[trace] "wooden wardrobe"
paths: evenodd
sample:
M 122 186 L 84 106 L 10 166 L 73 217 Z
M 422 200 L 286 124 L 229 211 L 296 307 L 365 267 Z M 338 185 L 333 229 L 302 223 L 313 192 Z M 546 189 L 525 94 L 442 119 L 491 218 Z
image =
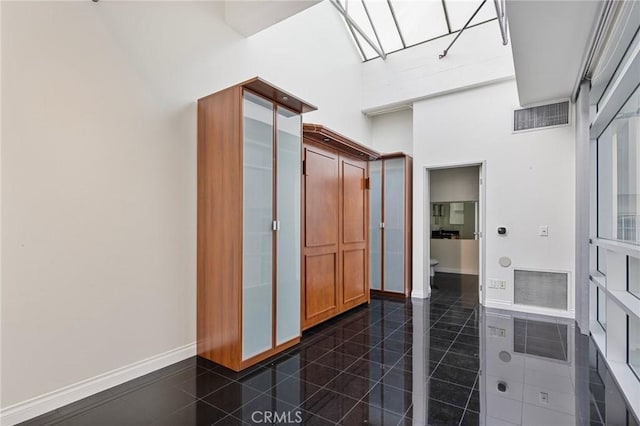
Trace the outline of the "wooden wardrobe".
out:
M 314 110 L 313 106 L 259 78 L 255 78 L 198 100 L 198 151 L 197 270 L 197 354 L 238 372 L 300 341 L 300 240 L 301 218 L 300 196 L 301 154 L 301 113 Z
M 302 256 L 301 321 L 303 330 L 311 327 L 358 305 L 370 302 L 369 282 L 369 184 L 368 161 L 377 158 L 378 153 L 320 125 L 304 123 L 303 129 L 302 224 Z

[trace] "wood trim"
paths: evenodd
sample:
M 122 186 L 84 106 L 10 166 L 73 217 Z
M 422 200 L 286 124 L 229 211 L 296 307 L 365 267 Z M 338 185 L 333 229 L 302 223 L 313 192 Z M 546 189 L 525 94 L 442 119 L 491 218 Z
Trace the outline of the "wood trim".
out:
M 380 268 L 380 293 L 386 293 L 385 288 L 385 283 L 384 274 L 385 270 L 384 266 L 385 264 L 384 260 L 385 240 L 385 229 L 384 226 L 381 230 L 380 259 L 381 263 Z M 382 223 L 385 223 L 385 169 L 385 161 L 383 158 L 381 161 L 381 183 L 380 188 L 381 192 L 380 196 L 381 200 L 380 206 L 381 210 L 380 215 Z
M 271 349 L 240 362 L 238 369 L 233 368 L 234 371 L 240 371 L 258 363 L 277 354 L 282 351 L 294 346 L 300 342 L 301 337 L 298 336 Z
M 381 155 L 380 159 L 384 159 L 403 158 L 407 158 L 411 159 L 412 157 L 409 155 L 403 152 L 395 152 L 391 153 L 387 153 L 381 154 Z
M 344 261 L 343 257 L 344 211 L 343 199 L 344 193 L 344 184 L 343 161 L 342 155 L 338 155 L 338 179 L 339 183 L 338 200 L 338 233 L 336 259 L 337 265 L 335 272 L 336 274 L 336 286 L 337 290 L 336 295 L 336 315 L 344 311 L 344 305 Z
M 403 292 L 393 292 L 385 290 L 384 267 L 385 228 L 383 228 L 381 234 L 381 250 L 382 254 L 381 271 L 381 290 L 371 290 L 372 294 L 396 297 L 410 297 L 412 286 L 412 184 L 413 180 L 412 161 L 412 157 L 402 153 L 391 153 L 382 156 L 381 179 L 381 220 L 385 223 L 384 212 L 384 207 L 385 199 L 384 195 L 385 181 L 385 160 L 390 159 L 404 158 L 404 177 L 405 181 L 404 188 L 404 207 L 405 211 L 404 224 L 405 229 L 404 246 L 404 279 Z
M 307 123 L 303 123 L 303 129 L 304 137 L 314 141 L 322 145 L 339 151 L 360 160 L 369 161 L 377 159 L 382 155 L 380 153 L 366 146 L 356 142 L 338 133 L 319 124 Z
M 372 296 L 390 297 L 400 299 L 404 299 L 406 298 L 405 294 L 401 293 L 393 292 L 387 292 L 379 290 L 371 289 L 370 292 Z
M 278 113 L 277 109 L 278 105 L 272 101 L 273 115 L 272 140 L 272 222 L 278 219 L 278 211 L 277 206 L 278 202 L 278 166 L 277 162 L 278 156 Z M 272 348 L 276 348 L 277 335 L 277 288 L 278 266 L 277 262 L 278 244 L 277 231 L 272 231 L 272 307 Z
M 241 355 L 242 317 L 241 312 L 242 266 L 242 148 L 241 138 L 242 92 L 241 87 L 235 86 L 218 93 L 216 97 L 207 97 L 198 101 L 198 202 L 197 283 L 197 351 L 199 355 L 231 368 L 237 367 Z
M 264 80 L 259 77 L 255 77 L 240 84 L 243 87 L 250 89 L 256 93 L 270 100 L 275 103 L 280 104 L 300 114 L 317 110 L 317 107 Z
M 412 157 L 408 156 L 405 156 L 405 258 L 405 296 L 409 298 L 412 290 L 412 243 L 413 239 L 412 224 L 413 213 L 412 210 L 413 204 L 412 200 L 413 188 L 413 164 Z

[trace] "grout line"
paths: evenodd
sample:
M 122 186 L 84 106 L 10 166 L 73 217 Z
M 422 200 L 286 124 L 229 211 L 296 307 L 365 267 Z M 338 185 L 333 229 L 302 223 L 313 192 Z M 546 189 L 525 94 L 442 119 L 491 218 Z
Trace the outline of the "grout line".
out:
M 463 414 L 460 420 L 459 425 L 462 425 L 462 422 L 467 412 L 469 403 L 474 391 L 475 386 L 477 383 L 479 379 L 479 374 L 476 374 L 476 378 L 469 394 L 467 401 L 463 410 Z
M 402 359 L 406 354 L 406 352 L 401 354 L 403 355 L 391 366 L 387 368 L 386 369 L 385 364 L 381 363 L 379 363 L 385 371 L 381 375 L 379 379 L 375 381 L 372 385 L 370 383 L 369 391 L 366 392 L 356 403 L 348 412 L 343 415 L 338 423 L 338 424 L 342 424 L 342 422 L 357 406 L 359 403 L 364 402 L 370 405 L 368 402 L 363 401 L 366 396 L 368 396 L 373 388 L 382 382 L 382 380 L 388 373 L 390 371 L 398 365 Z M 378 408 L 383 411 L 400 417 L 402 422 L 402 420 L 406 412 L 402 414 L 395 413 L 386 409 L 382 407 L 378 407 L 376 408 Z M 372 349 L 385 341 L 388 337 L 383 335 L 383 340 L 382 340 L 371 348 Z M 408 320 L 405 323 L 397 329 L 393 330 L 390 334 L 391 334 L 396 331 L 403 327 L 404 325 Z M 358 358 L 358 360 L 363 359 L 364 355 L 367 355 L 365 354 Z M 383 317 L 380 321 L 384 320 L 384 315 Z M 400 310 L 399 306 L 396 310 Z M 392 386 L 395 390 L 399 388 L 396 388 Z M 366 360 L 370 363 L 371 361 Z M 394 311 L 391 312 L 395 312 L 395 309 Z M 387 313 L 385 316 L 388 315 Z M 366 352 L 369 353 L 370 351 Z M 405 392 L 404 390 L 401 391 Z M 377 407 L 374 405 L 372 406 Z M 355 360 L 354 363 L 356 362 Z M 373 380 L 368 380 L 371 381 Z M 407 410 L 408 411 L 409 407 Z
M 471 313 L 465 322 L 452 340 L 451 343 L 438 362 L 436 366 L 433 371 L 434 372 L 438 369 L 443 360 L 449 352 L 450 349 L 453 345 L 461 333 L 462 329 L 464 329 L 464 328 L 472 315 L 472 313 Z M 433 327 L 432 325 L 429 329 L 429 332 Z M 429 378 L 431 378 L 432 374 L 429 374 Z M 434 326 L 437 322 L 437 320 L 434 324 Z

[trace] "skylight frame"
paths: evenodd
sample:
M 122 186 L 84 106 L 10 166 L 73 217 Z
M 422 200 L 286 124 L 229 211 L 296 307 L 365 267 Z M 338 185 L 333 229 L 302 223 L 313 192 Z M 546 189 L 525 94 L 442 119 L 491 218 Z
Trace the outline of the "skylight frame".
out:
M 355 42 L 364 63 L 381 57 L 384 60 L 388 54 L 396 52 L 460 32 L 462 28 L 454 28 L 457 24 L 452 24 L 449 6 L 456 3 L 460 3 L 460 0 L 424 0 L 417 1 L 397 0 L 331 0 L 337 8 L 342 9 L 341 14 Z M 402 4 L 401 9 L 405 9 L 415 4 L 423 8 L 423 16 L 425 9 L 425 1 L 433 4 L 440 3 L 442 24 L 439 30 L 431 33 L 424 32 L 421 37 L 408 37 L 407 29 L 398 15 L 398 6 Z M 385 22 L 384 30 L 394 29 L 396 40 L 395 45 L 399 48 L 385 50 L 385 46 L 389 47 L 388 36 L 381 33 L 374 14 L 370 13 L 372 5 L 380 9 L 385 2 L 393 19 L 394 27 Z M 480 12 L 466 28 L 471 28 L 498 20 L 502 32 L 502 20 L 499 19 L 499 14 L 505 9 L 499 10 L 499 4 L 505 0 L 493 0 L 496 5 L 495 9 L 490 5 L 491 1 L 487 1 Z M 350 5 L 357 4 L 366 11 L 364 18 L 360 12 L 359 22 L 350 16 L 351 24 L 345 15 L 349 15 Z M 466 0 L 467 6 L 473 6 L 473 10 L 469 7 L 460 9 L 460 5 L 454 6 L 452 10 L 456 10 L 458 14 L 455 18 L 460 21 L 460 10 L 470 9 L 472 13 L 479 7 L 483 0 Z M 369 33 L 374 37 L 363 38 L 364 28 L 372 29 Z M 490 19 L 479 19 L 482 17 L 487 18 L 490 15 Z M 397 43 L 398 37 L 402 46 Z M 434 33 L 438 35 L 430 36 Z M 469 18 L 471 14 L 465 18 Z

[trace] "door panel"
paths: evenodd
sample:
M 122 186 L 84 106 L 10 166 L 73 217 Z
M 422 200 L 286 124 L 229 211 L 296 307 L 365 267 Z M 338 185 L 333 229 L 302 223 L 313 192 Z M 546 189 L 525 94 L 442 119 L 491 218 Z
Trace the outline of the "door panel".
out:
M 348 303 L 366 296 L 365 269 L 366 261 L 366 256 L 365 249 L 357 249 L 353 250 L 343 251 L 343 281 L 344 285 L 343 292 L 343 303 Z
M 365 241 L 366 230 L 365 199 L 366 192 L 364 186 L 366 175 L 366 168 L 361 166 L 342 161 L 343 209 L 343 237 L 342 242 L 346 244 L 353 243 L 361 243 Z
M 277 247 L 276 273 L 277 277 L 276 302 L 276 346 L 300 336 L 300 293 L 301 289 L 300 276 L 300 243 L 300 213 L 301 201 L 300 197 L 301 145 L 300 130 L 302 117 L 278 106 L 277 113 L 277 127 L 278 131 L 277 150 L 277 218 L 280 227 L 276 233 Z
M 336 257 L 334 253 L 306 256 L 305 261 L 305 321 L 313 320 L 316 317 L 322 317 L 329 316 L 335 312 L 337 295 L 336 268 Z
M 404 158 L 384 160 L 384 222 L 383 287 L 384 291 L 391 292 L 404 293 L 405 289 L 405 209 L 405 169 Z
M 244 122 L 243 175 L 243 194 L 244 198 L 243 215 L 243 256 L 242 331 L 242 359 L 245 360 L 272 348 L 272 328 L 273 318 L 272 301 L 273 279 L 273 232 L 272 228 L 273 210 L 273 109 L 272 103 L 249 93 L 245 93 L 243 102 Z
M 303 200 L 304 217 L 302 274 L 303 278 L 302 293 L 302 329 L 308 328 L 338 313 L 338 302 L 341 298 L 339 269 L 340 265 L 339 253 L 340 183 L 339 157 L 337 152 L 314 145 L 305 139 L 304 150 L 304 159 L 305 163 L 303 180 L 304 202 Z
M 344 156 L 340 156 L 342 186 L 340 193 L 341 215 L 340 219 L 342 224 L 341 234 L 341 242 L 339 248 L 341 264 L 339 266 L 341 273 L 339 287 L 342 291 L 339 308 L 340 312 L 367 301 L 369 296 L 368 243 L 368 229 L 369 223 L 368 208 L 368 191 L 365 186 L 368 170 L 367 162 L 354 159 Z
M 370 267 L 370 288 L 373 290 L 381 290 L 382 270 L 382 231 L 381 227 L 382 219 L 382 161 L 371 161 L 369 164 L 369 175 L 370 183 L 369 198 L 370 196 L 369 215 Z
M 338 168 L 337 156 L 315 149 L 305 148 L 305 218 L 306 222 L 305 231 L 305 247 L 314 247 L 338 244 L 338 207 L 339 193 Z

